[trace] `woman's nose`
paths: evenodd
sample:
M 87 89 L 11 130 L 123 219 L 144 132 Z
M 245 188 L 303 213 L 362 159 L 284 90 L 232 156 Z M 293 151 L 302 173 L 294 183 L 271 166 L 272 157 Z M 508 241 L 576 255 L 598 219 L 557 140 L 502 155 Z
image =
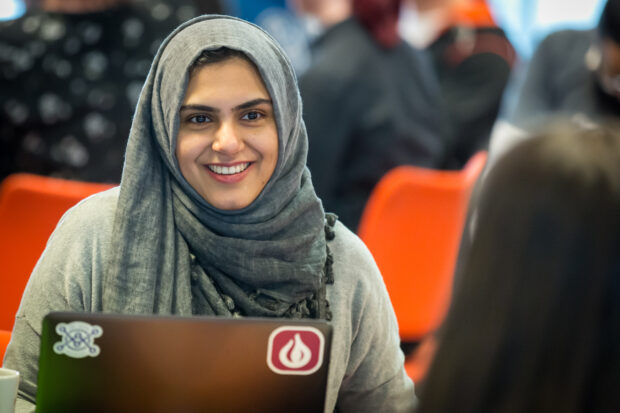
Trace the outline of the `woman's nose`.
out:
M 222 122 L 217 130 L 215 134 L 215 138 L 212 145 L 212 149 L 217 152 L 232 154 L 241 150 L 243 144 L 237 130 L 232 122 Z

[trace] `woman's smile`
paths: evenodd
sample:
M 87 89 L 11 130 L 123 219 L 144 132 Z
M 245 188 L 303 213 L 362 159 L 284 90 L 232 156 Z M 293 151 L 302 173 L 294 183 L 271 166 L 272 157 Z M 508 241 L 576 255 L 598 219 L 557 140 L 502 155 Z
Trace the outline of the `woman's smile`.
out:
M 242 162 L 228 165 L 220 164 L 210 164 L 206 165 L 206 169 L 213 179 L 221 183 L 232 184 L 242 181 L 248 174 L 251 170 L 253 163 L 247 162 Z
M 229 175 L 238 174 L 246 170 L 250 166 L 250 162 L 245 162 L 230 166 L 222 165 L 207 165 L 208 169 L 216 174 L 221 175 Z

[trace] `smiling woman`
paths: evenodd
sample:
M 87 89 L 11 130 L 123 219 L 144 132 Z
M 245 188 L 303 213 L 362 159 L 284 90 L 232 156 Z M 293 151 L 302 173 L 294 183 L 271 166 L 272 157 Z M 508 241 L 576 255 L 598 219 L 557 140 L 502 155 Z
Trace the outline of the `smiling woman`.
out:
M 183 24 L 164 41 L 154 60 L 137 105 L 128 142 L 120 187 L 91 197 L 68 212 L 52 236 L 31 277 L 19 311 L 3 365 L 21 372 L 18 412 L 32 411 L 35 398 L 41 319 L 51 310 L 127 313 L 324 319 L 331 323 L 333 331 L 325 412 L 410 412 L 415 404 L 412 383 L 405 373 L 396 320 L 382 277 L 365 245 L 331 214 L 326 214 L 313 188 L 306 162 L 308 140 L 301 114 L 301 100 L 293 67 L 279 45 L 260 28 L 236 18 L 205 15 Z
M 229 49 L 221 49 L 213 52 L 205 51 L 191 70 L 190 80 L 180 113 L 180 124 L 176 147 L 176 154 L 182 174 L 194 189 L 210 204 L 220 209 L 229 210 L 245 208 L 259 195 L 275 169 L 278 156 L 278 139 L 272 104 L 266 88 L 253 63 Z

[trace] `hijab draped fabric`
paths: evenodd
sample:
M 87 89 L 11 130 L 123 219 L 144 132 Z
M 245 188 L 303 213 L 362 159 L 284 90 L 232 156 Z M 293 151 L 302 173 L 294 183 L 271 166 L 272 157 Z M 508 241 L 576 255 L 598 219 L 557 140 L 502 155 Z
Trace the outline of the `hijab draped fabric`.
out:
M 154 60 L 138 103 L 128 143 L 115 218 L 112 250 L 104 280 L 103 311 L 187 315 L 195 314 L 306 317 L 325 317 L 327 311 L 325 297 L 325 264 L 328 256 L 324 229 L 325 217 L 320 201 L 316 196 L 306 167 L 307 135 L 301 116 L 301 101 L 294 72 L 288 59 L 278 44 L 260 28 L 239 19 L 227 16 L 205 15 L 184 23 L 164 40 Z M 179 128 L 179 112 L 189 80 L 189 68 L 203 50 L 225 47 L 243 52 L 256 65 L 272 99 L 278 135 L 278 160 L 274 173 L 257 199 L 244 209 L 231 211 L 218 210 L 207 203 L 184 179 L 175 156 L 176 139 Z

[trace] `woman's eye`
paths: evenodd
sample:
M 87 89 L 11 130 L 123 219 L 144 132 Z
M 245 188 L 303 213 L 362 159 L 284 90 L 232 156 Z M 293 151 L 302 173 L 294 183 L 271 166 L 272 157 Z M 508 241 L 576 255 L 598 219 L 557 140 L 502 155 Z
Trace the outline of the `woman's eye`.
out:
M 209 122 L 210 120 L 207 116 L 203 115 L 193 115 L 195 116 L 191 116 L 188 120 L 192 123 L 202 123 Z
M 242 119 L 247 120 L 256 120 L 260 119 L 263 115 L 259 112 L 253 111 L 245 114 L 242 118 Z

